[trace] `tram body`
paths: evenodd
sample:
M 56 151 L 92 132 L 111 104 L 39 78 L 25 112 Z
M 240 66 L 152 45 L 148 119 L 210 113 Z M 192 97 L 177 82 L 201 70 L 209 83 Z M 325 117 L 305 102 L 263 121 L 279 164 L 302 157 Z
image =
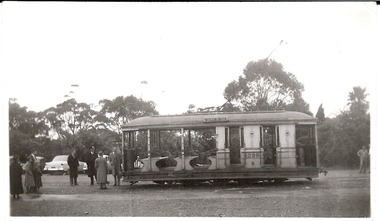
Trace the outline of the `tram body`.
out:
M 160 184 L 178 182 L 186 183 L 208 181 L 212 182 L 233 181 L 243 182 L 264 180 L 273 181 L 280 181 L 290 178 L 304 178 L 311 179 L 319 176 L 319 168 L 317 133 L 317 119 L 300 112 L 277 111 L 269 112 L 223 113 L 205 113 L 144 117 L 133 120 L 122 127 L 123 181 L 134 183 L 140 181 L 152 181 Z

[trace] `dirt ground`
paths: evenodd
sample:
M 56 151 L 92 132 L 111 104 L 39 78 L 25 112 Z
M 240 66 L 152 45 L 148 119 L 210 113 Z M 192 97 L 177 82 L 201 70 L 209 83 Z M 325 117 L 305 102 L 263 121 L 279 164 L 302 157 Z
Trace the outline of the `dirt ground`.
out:
M 206 183 L 195 186 L 185 186 L 178 184 L 161 186 L 150 182 L 141 182 L 132 186 L 125 182 L 120 186 L 113 186 L 113 176 L 109 175 L 110 184 L 106 190 L 101 190 L 98 185 L 91 186 L 89 178 L 85 174 L 81 174 L 78 179 L 79 186 L 70 186 L 68 175 L 43 175 L 43 186 L 40 194 L 21 194 L 22 199 L 16 200 L 9 198 L 9 213 L 10 217 L 51 216 L 96 217 L 100 216 L 117 217 L 312 217 L 316 218 L 333 217 L 365 218 L 371 216 L 370 174 L 359 174 L 357 170 L 329 170 L 327 177 L 320 173 L 320 177 L 309 181 L 305 179 L 292 179 L 283 183 L 261 183 L 246 185 L 234 183 L 213 185 Z

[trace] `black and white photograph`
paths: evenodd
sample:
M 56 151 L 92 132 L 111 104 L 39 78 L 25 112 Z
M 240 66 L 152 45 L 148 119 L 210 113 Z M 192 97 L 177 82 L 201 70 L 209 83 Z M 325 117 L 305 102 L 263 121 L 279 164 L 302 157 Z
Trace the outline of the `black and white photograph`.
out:
M 31 2 L 3 1 L 0 6 L 0 25 L 1 61 L 0 73 L 1 111 L 1 143 L 4 150 L 2 176 L 5 186 L 2 190 L 4 220 L 82 218 L 90 220 L 103 217 L 114 219 L 192 219 L 342 218 L 374 220 L 378 217 L 376 197 L 377 178 L 377 113 L 378 29 L 377 2 Z

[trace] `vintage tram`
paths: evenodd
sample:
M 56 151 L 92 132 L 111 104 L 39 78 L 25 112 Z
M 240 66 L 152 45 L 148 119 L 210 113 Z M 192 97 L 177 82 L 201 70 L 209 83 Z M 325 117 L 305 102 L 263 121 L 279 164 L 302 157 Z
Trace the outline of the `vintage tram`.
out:
M 310 180 L 318 176 L 319 172 L 318 146 L 316 125 L 318 120 L 304 113 L 287 111 L 268 111 L 261 112 L 224 113 L 220 112 L 200 113 L 176 115 L 142 117 L 131 121 L 122 127 L 123 180 L 132 184 L 141 181 L 151 181 L 161 184 L 183 183 L 210 182 L 224 182 L 281 181 L 291 178 L 306 178 Z

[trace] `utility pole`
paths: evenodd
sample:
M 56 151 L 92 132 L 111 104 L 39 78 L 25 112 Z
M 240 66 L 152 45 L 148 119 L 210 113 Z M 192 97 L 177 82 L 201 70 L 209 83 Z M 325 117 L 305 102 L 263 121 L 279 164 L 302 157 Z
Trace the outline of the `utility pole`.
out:
M 282 39 L 280 42 L 275 48 L 266 58 L 267 61 L 268 59 L 272 54 L 284 41 Z

